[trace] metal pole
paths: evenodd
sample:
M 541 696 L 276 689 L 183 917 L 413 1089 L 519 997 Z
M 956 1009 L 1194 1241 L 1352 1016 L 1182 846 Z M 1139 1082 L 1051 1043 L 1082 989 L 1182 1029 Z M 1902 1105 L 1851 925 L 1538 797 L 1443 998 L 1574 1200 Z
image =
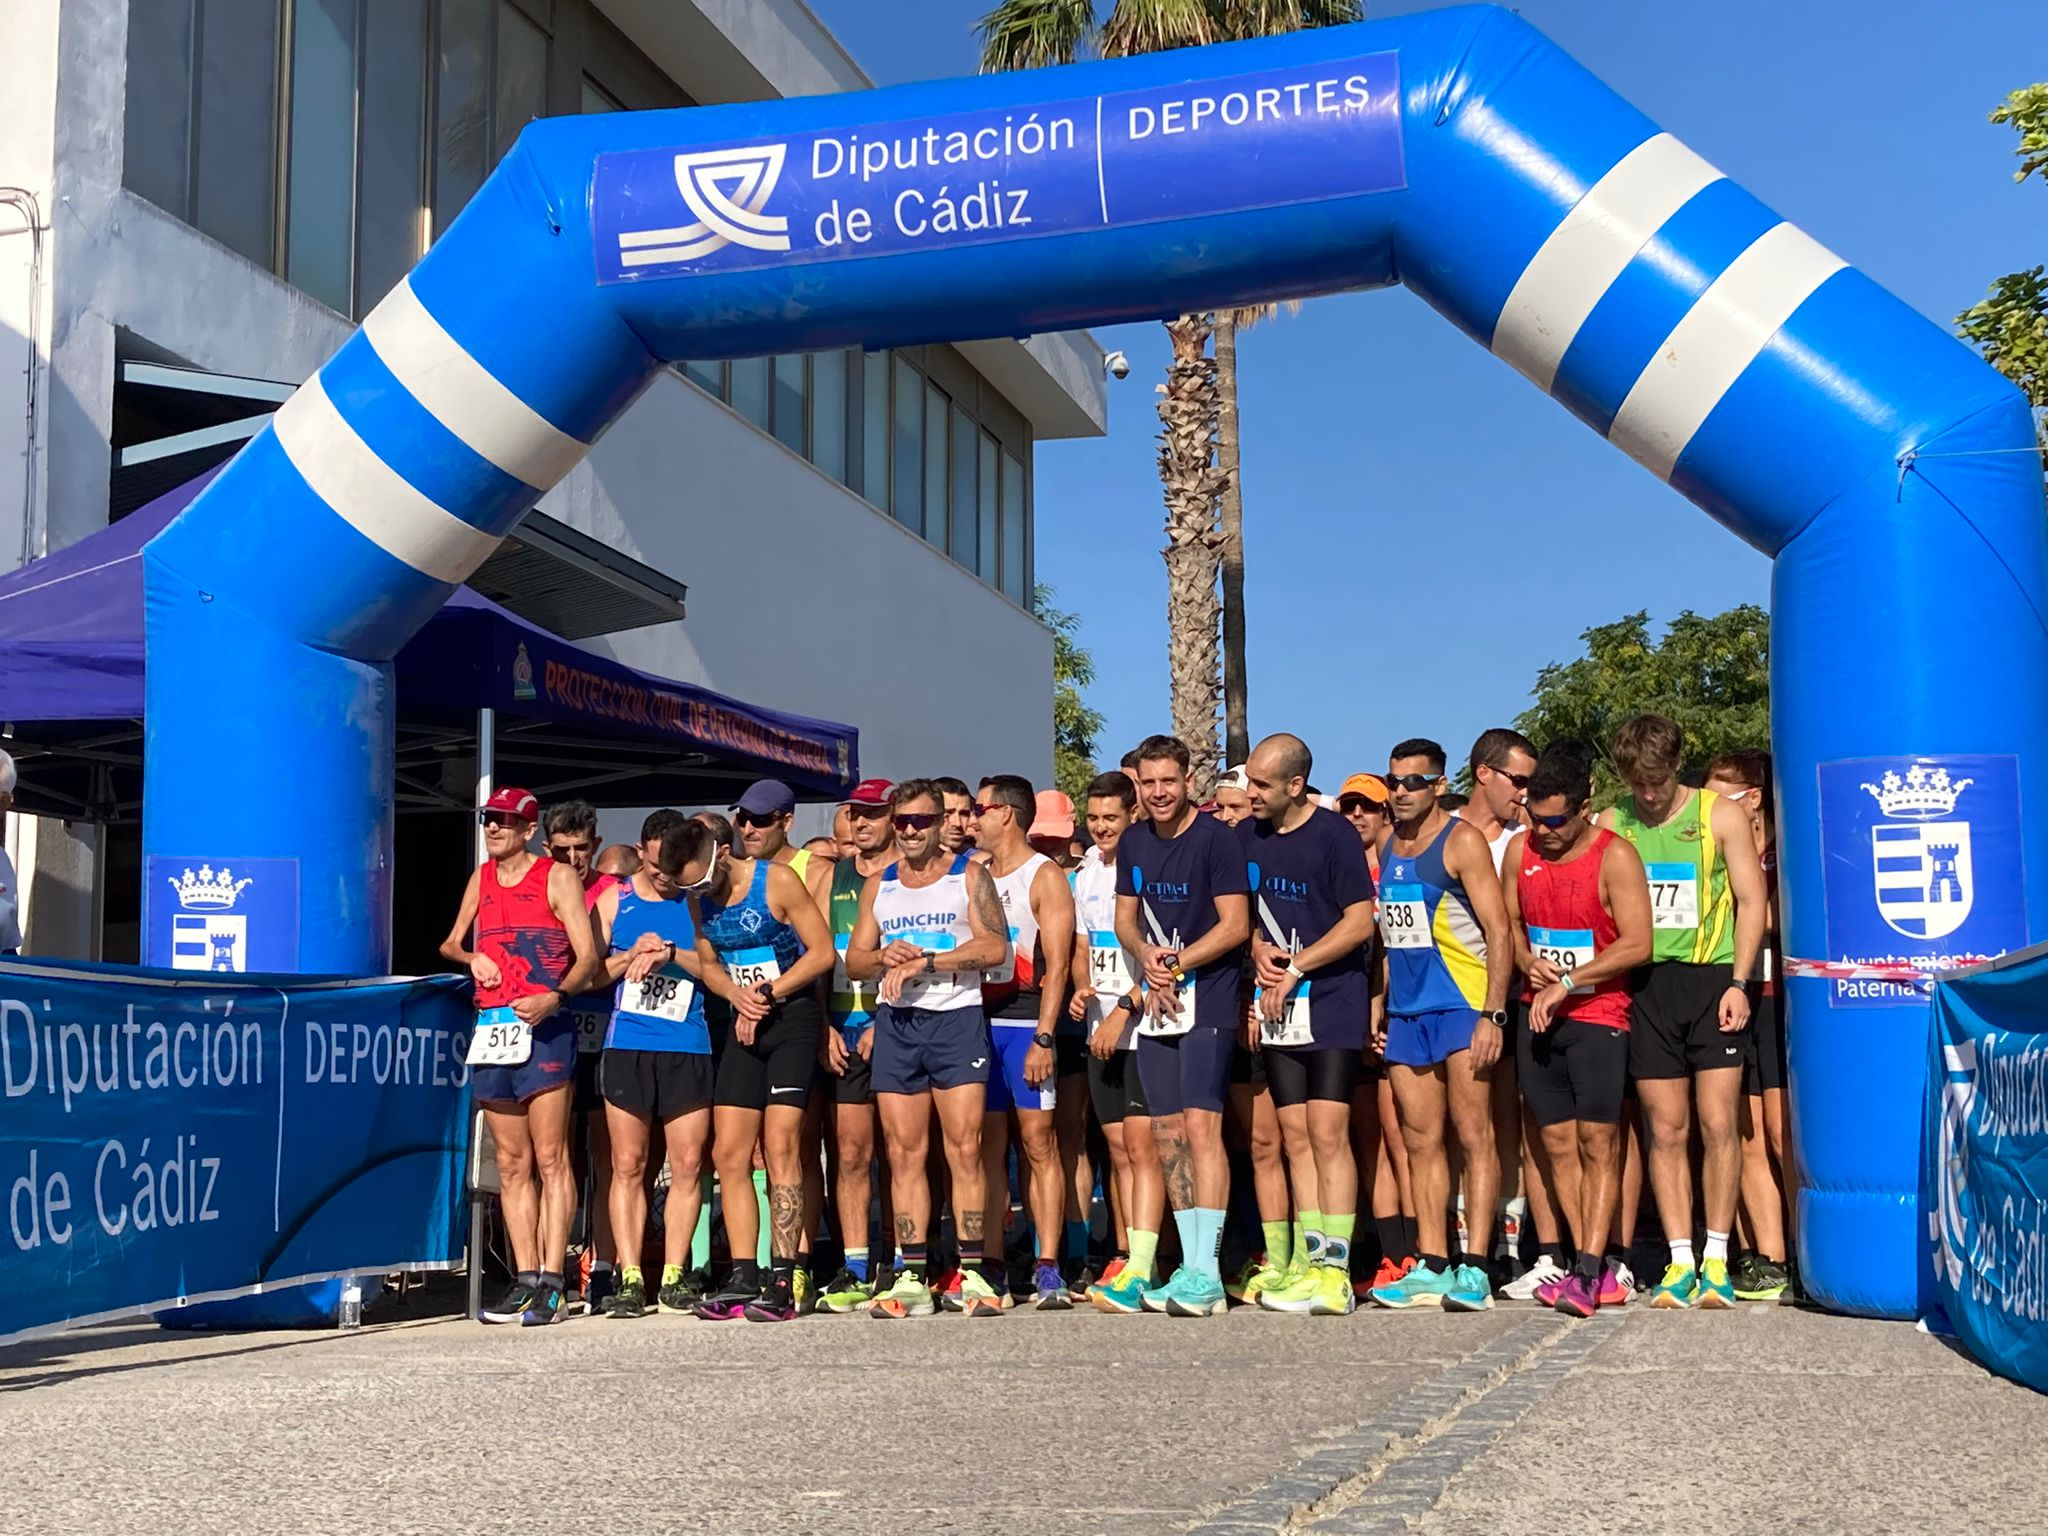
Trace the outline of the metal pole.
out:
M 471 1143 L 468 1161 L 470 1221 L 467 1261 L 468 1291 L 468 1316 L 474 1320 L 481 1315 L 486 1193 L 481 1187 L 481 1114 L 472 1115 Z M 494 787 L 495 749 L 495 710 L 484 706 L 477 711 L 476 794 L 473 804 L 480 807 L 486 803 Z M 474 864 L 480 867 L 488 860 L 481 821 L 474 826 Z
M 477 712 L 477 749 L 476 758 L 477 772 L 476 807 L 482 807 L 494 790 L 495 750 L 495 709 L 483 706 Z M 474 828 L 475 863 L 480 866 L 488 857 L 481 823 Z

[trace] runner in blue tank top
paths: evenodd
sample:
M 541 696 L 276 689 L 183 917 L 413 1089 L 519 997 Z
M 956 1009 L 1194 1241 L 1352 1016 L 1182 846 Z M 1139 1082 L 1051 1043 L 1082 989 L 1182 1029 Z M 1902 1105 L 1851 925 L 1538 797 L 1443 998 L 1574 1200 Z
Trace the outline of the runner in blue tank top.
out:
M 685 1260 L 701 1199 L 700 1179 L 711 1133 L 712 1070 L 703 994 L 708 987 L 730 998 L 734 991 L 692 917 L 686 890 L 707 875 L 715 847 L 707 828 L 688 822 L 669 828 L 652 846 L 653 857 L 626 883 L 606 889 L 592 910 L 595 934 L 616 989 L 600 1067 L 599 1089 L 605 1101 L 612 1162 L 610 1205 L 622 1262 L 619 1284 L 604 1310 L 612 1317 L 631 1318 L 646 1314 L 646 1289 L 639 1265 L 647 1216 L 646 1174 L 653 1129 L 658 1123 L 672 1173 L 664 1217 L 664 1266 L 656 1300 L 663 1311 L 687 1311 L 702 1294 L 701 1284 L 685 1283 Z
M 1446 755 L 1434 741 L 1414 738 L 1392 749 L 1388 781 L 1393 818 L 1380 846 L 1380 920 L 1385 982 L 1385 1050 L 1408 1151 L 1417 1213 L 1420 1261 L 1406 1277 L 1372 1291 L 1373 1301 L 1388 1307 L 1439 1306 L 1476 1312 L 1491 1307 L 1493 1284 L 1485 1263 L 1499 1180 L 1492 1121 L 1490 1072 L 1502 1053 L 1506 992 L 1514 970 L 1512 941 L 1491 849 L 1476 827 L 1449 818 L 1440 805 Z M 1451 1194 L 1445 1135 L 1447 1121 L 1454 1128 L 1464 1155 L 1467 1232 L 1464 1253 L 1451 1253 L 1445 1216 Z
M 837 955 L 824 914 L 794 870 L 768 860 L 714 860 L 698 902 L 701 928 L 735 989 L 736 1017 L 716 1067 L 714 1158 L 722 1190 L 748 1190 L 757 1140 L 766 1164 L 771 1220 L 772 1277 L 764 1284 L 756 1261 L 759 1219 L 755 1200 L 743 1197 L 722 1201 L 734 1271 L 724 1288 L 698 1305 L 697 1314 L 709 1320 L 787 1321 L 806 1309 L 809 1277 L 798 1272 L 799 1245 L 805 1229 L 801 1135 L 824 1019 L 815 991 L 832 969 Z

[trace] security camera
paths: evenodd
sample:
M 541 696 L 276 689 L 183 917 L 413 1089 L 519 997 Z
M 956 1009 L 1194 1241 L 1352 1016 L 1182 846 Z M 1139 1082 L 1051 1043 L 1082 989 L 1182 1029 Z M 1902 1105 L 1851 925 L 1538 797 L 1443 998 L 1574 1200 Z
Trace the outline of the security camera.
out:
M 1105 356 L 1103 365 L 1106 373 L 1120 380 L 1128 377 L 1131 367 L 1129 359 L 1122 350 L 1108 352 Z

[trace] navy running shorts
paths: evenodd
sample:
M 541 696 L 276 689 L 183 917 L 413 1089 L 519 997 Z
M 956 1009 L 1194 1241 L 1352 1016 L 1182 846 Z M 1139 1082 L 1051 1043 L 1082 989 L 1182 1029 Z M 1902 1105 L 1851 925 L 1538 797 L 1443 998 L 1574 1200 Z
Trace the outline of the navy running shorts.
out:
M 910 1094 L 988 1084 L 994 1056 L 987 1019 L 980 1007 L 930 1010 L 882 1005 L 877 1009 L 870 1075 L 874 1093 Z
M 1139 1035 L 1136 1050 L 1145 1097 L 1154 1118 L 1176 1115 L 1190 1109 L 1221 1113 L 1226 1103 L 1236 1031 L 1198 1023 L 1184 1034 L 1176 1036 Z
M 532 1044 L 528 1060 L 518 1065 L 481 1065 L 471 1069 L 472 1096 L 477 1103 L 524 1103 L 549 1090 L 574 1084 L 577 1057 L 577 1025 L 573 1016 L 560 1011 L 532 1031 Z

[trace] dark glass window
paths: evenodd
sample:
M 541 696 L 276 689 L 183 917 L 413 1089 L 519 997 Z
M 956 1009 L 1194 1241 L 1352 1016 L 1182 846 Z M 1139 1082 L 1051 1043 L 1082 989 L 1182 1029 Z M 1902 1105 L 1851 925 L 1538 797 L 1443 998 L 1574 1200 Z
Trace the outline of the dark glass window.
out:
M 361 148 L 357 204 L 356 313 L 365 315 L 414 265 L 422 249 L 424 214 L 424 153 L 427 22 L 427 0 L 364 0 Z
M 190 219 L 202 231 L 267 268 L 273 266 L 276 243 L 276 142 L 279 0 L 204 0 L 201 12 L 198 111 Z
M 292 35 L 288 198 L 285 276 L 291 283 L 336 310 L 350 310 L 356 138 L 357 0 L 297 0 Z

